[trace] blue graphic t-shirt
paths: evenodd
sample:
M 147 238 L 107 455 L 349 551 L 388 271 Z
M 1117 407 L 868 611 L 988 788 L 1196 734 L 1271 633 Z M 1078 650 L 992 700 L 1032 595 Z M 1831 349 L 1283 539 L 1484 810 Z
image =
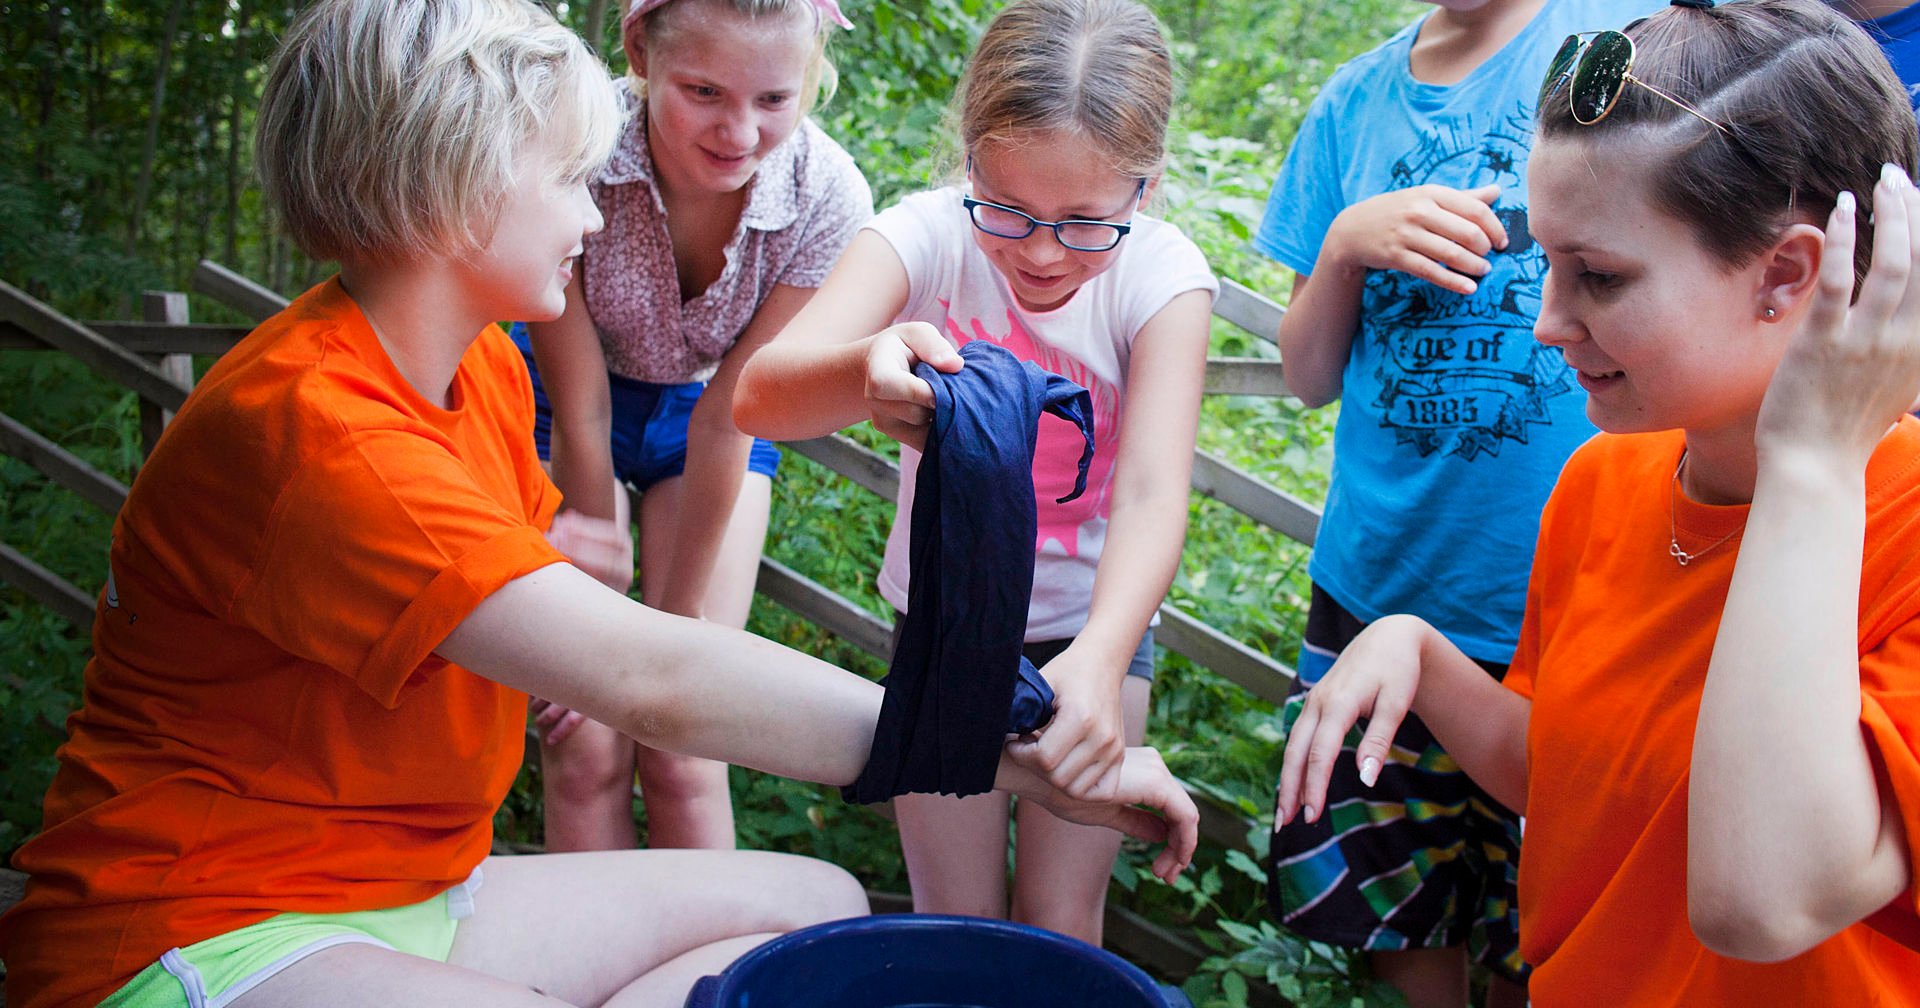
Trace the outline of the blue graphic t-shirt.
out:
M 1900 80 L 1906 85 L 1910 100 L 1920 114 L 1920 3 L 1916 3 L 1876 19 L 1857 22 L 1880 45 Z
M 1532 339 L 1546 264 L 1527 229 L 1526 163 L 1540 82 L 1556 49 L 1568 34 L 1620 26 L 1657 6 L 1652 0 L 1550 0 L 1519 35 L 1462 81 L 1445 87 L 1418 82 L 1409 71 L 1410 50 L 1423 19 L 1336 71 L 1311 106 L 1275 184 L 1254 246 L 1300 273 L 1311 273 L 1332 219 L 1346 207 L 1382 193 L 1432 182 L 1465 190 L 1497 182 L 1503 190 L 1494 207 L 1510 239 L 1472 296 L 1461 296 L 1400 272 L 1372 271 L 1364 283 L 1359 326 L 1344 373 L 1332 482 L 1310 567 L 1312 579 L 1363 621 L 1405 611 L 1425 618 L 1474 658 L 1506 663 L 1515 648 L 1540 513 L 1566 457 L 1595 431 L 1584 416 L 1584 396 L 1558 352 Z

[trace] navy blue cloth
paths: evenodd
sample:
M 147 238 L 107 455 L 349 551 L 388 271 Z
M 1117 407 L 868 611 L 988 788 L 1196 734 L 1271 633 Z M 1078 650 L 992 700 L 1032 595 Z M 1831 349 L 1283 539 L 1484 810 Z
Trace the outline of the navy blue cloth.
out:
M 914 372 L 932 386 L 935 404 L 931 426 L 917 473 L 910 528 L 908 608 L 893 655 L 876 732 L 865 770 L 843 793 L 850 802 L 878 802 L 905 793 L 980 794 L 991 790 L 1005 736 L 1036 729 L 1051 716 L 1052 690 L 1021 653 L 1033 580 L 1036 516 L 1032 469 L 1038 422 L 1043 410 L 1077 424 L 1086 442 L 1074 488 L 1061 504 L 1082 494 L 1094 447 L 1091 398 L 1086 389 L 1016 357 L 991 341 L 975 340 L 960 347 L 963 369 L 947 375 L 921 363 Z

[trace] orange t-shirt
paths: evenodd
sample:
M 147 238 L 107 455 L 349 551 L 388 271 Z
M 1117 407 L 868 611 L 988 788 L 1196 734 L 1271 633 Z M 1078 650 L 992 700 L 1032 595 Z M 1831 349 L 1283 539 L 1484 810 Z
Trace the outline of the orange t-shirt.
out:
M 1622 436 L 1601 434 L 1571 457 L 1545 510 L 1517 656 L 1504 683 L 1531 700 L 1527 829 L 1519 882 L 1522 955 L 1534 966 L 1529 993 L 1540 1006 L 1817 1006 L 1920 1005 L 1920 954 L 1888 935 L 1915 935 L 1919 908 L 1913 888 L 1873 918 L 1874 926 L 1857 923 L 1801 956 L 1771 965 L 1732 960 L 1706 950 L 1689 928 L 1685 892 L 1687 795 L 1691 749 L 1700 698 L 1739 543 L 1705 547 L 1744 526 L 1747 506 L 1705 506 L 1670 493 L 1683 439 L 1670 433 Z M 1878 448 L 1867 471 L 1867 518 L 1859 629 L 1863 733 L 1886 767 L 1914 853 L 1920 849 L 1920 732 L 1920 422 L 1907 417 Z M 1670 531 L 1677 521 L 1685 546 L 1703 555 L 1683 568 L 1668 554 Z
M 534 454 L 530 384 L 520 354 L 496 327 L 487 326 L 462 357 L 445 410 L 419 396 L 393 366 L 358 308 L 335 279 L 312 289 L 241 342 L 211 369 L 161 439 L 114 525 L 109 582 L 98 603 L 84 695 L 46 800 L 44 832 L 17 853 L 15 864 L 32 875 L 24 902 L 0 923 L 9 1005 L 19 1008 L 92 1005 L 167 951 L 285 912 L 346 912 L 424 901 L 465 878 L 490 849 L 491 818 L 521 764 L 526 697 L 431 654 L 479 602 L 508 581 L 563 558 L 542 537 L 560 499 Z

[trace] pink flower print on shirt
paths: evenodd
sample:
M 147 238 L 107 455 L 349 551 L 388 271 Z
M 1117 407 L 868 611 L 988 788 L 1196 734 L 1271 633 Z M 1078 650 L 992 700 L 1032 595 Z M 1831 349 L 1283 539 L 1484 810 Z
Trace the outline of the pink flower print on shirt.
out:
M 1092 540 L 1083 544 L 1096 549 L 1104 536 L 1104 519 L 1108 516 L 1111 494 L 1111 477 L 1117 454 L 1120 406 L 1119 388 L 1101 379 L 1077 359 L 1035 339 L 1012 310 L 1008 310 L 1006 333 L 994 333 L 978 317 L 963 325 L 949 313 L 946 320 L 949 337 L 959 346 L 974 339 L 987 339 L 1002 346 L 1020 358 L 1081 385 L 1091 393 L 1096 446 L 1083 495 L 1063 505 L 1055 501 L 1072 490 L 1084 442 L 1078 429 L 1070 422 L 1043 413 L 1038 429 L 1034 465 L 1034 482 L 1037 510 L 1036 553 L 1069 556 L 1080 555 L 1084 536 Z

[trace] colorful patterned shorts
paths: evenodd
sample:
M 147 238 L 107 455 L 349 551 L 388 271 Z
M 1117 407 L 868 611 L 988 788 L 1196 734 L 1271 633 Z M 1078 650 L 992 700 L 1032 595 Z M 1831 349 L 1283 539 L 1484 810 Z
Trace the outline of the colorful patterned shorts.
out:
M 1519 818 L 1476 786 L 1435 741 L 1417 717 L 1409 714 L 1396 735 L 1390 757 L 1373 789 L 1360 784 L 1353 753 L 1361 733 L 1351 731 L 1330 780 L 1326 812 L 1312 825 L 1296 820 L 1274 832 L 1269 867 L 1269 904 L 1278 922 L 1304 937 L 1354 949 L 1381 951 L 1465 946 L 1470 958 L 1506 978 L 1523 982 L 1527 971 L 1519 956 L 1516 883 L 1521 832 Z M 1295 689 L 1284 708 L 1284 727 L 1289 731 L 1302 711 L 1305 693 L 1364 625 L 1315 585 Z M 1487 669 L 1498 678 L 1506 669 L 1495 664 Z

